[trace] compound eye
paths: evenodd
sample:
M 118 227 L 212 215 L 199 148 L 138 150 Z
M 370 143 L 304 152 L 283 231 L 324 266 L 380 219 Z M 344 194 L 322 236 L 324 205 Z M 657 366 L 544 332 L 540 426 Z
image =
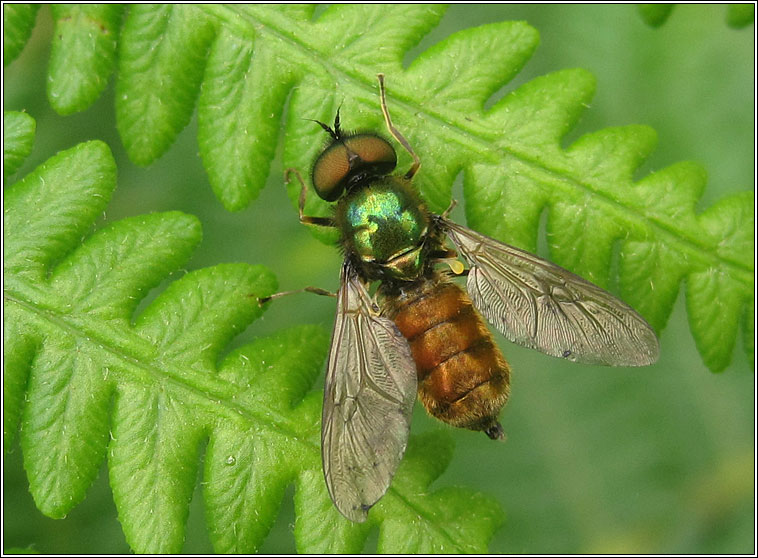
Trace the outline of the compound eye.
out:
M 361 169 L 370 169 L 372 174 L 379 175 L 389 174 L 395 167 L 397 162 L 395 150 L 387 141 L 380 137 L 369 134 L 360 134 L 347 138 L 344 142 L 348 149 L 359 157 Z M 353 170 L 359 165 L 354 164 Z
M 336 140 L 324 150 L 315 162 L 312 173 L 312 181 L 317 194 L 323 199 L 330 202 L 338 199 L 349 185 L 354 185 L 358 182 L 390 173 L 396 166 L 396 154 L 392 146 L 385 140 L 375 135 L 369 134 L 358 134 Z
M 340 142 L 335 142 L 325 149 L 315 162 L 312 174 L 312 181 L 317 194 L 323 199 L 330 202 L 338 199 L 344 191 L 346 182 L 351 170 L 347 152 L 344 144 Z

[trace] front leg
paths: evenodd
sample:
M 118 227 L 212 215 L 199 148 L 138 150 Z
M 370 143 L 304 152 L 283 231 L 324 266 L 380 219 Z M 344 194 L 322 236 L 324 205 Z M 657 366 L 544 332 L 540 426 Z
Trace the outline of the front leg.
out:
M 392 122 L 386 100 L 386 95 L 383 72 L 377 75 L 380 88 L 380 101 L 381 107 L 389 133 L 398 141 L 411 156 L 414 162 L 411 167 L 404 176 L 405 179 L 411 180 L 419 169 L 421 163 L 419 158 L 403 135 L 395 128 Z
M 274 299 L 289 295 L 303 292 L 307 292 L 323 296 L 328 296 L 336 298 L 337 294 L 327 290 L 315 287 L 305 287 L 305 288 L 289 291 L 278 292 L 269 296 L 258 299 L 259 307 Z
M 290 179 L 290 174 L 294 173 L 301 185 L 298 204 L 299 214 L 299 219 L 301 223 L 327 227 L 336 227 L 334 220 L 330 217 L 316 217 L 304 215 L 304 208 L 306 197 L 307 187 L 299 171 L 294 168 L 288 168 L 285 172 L 285 183 L 289 185 Z

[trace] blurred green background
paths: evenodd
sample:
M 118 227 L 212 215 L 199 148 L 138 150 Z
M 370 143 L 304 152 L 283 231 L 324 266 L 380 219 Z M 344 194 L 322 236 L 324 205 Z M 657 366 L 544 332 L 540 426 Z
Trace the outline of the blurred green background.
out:
M 661 339 L 661 362 L 645 369 L 610 369 L 569 364 L 499 340 L 514 370 L 512 397 L 501 418 L 509 439 L 501 445 L 469 432 L 455 431 L 429 419 L 417 405 L 413 432 L 445 428 L 456 440 L 457 452 L 437 486 L 463 485 L 496 497 L 506 511 L 507 524 L 497 532 L 489 548 L 495 553 L 754 553 L 755 377 L 738 339 L 733 364 L 720 375 L 711 374 L 701 362 L 688 328 L 682 293 Z M 656 30 L 644 24 L 633 5 L 468 5 L 451 6 L 441 23 L 405 60 L 459 29 L 494 21 L 525 20 L 541 33 L 541 45 L 524 70 L 503 92 L 536 76 L 563 68 L 582 67 L 591 70 L 599 80 L 596 97 L 567 142 L 597 128 L 634 123 L 650 124 L 659 133 L 659 146 L 638 176 L 684 159 L 702 162 L 711 177 L 697 210 L 702 210 L 725 195 L 751 188 L 754 181 L 754 27 L 734 30 L 726 26 L 726 6 L 678 5 L 666 24 Z M 115 129 L 112 85 L 93 107 L 81 114 L 61 118 L 50 109 L 44 93 L 52 25 L 48 8 L 42 7 L 32 39 L 19 58 L 5 69 L 5 110 L 25 110 L 38 121 L 34 153 L 15 178 L 19 178 L 59 150 L 96 137 L 109 143 L 119 167 L 118 188 L 102 222 L 147 212 L 178 209 L 197 215 L 204 225 L 204 240 L 189 267 L 193 269 L 225 262 L 263 263 L 274 271 L 283 290 L 313 285 L 334 290 L 338 287 L 339 252 L 316 241 L 301 224 L 284 191 L 280 160 L 272 162 L 269 183 L 259 199 L 243 212 L 228 214 L 213 196 L 198 156 L 194 120 L 167 154 L 148 169 L 135 167 L 126 157 Z M 64 521 L 45 518 L 33 507 L 17 442 L 4 457 L 4 547 L 31 547 L 42 553 L 109 553 L 129 551 L 117 520 L 105 468 L 85 500 Z M 279 300 L 235 342 L 235 346 L 288 325 L 313 322 L 331 328 L 334 300 L 303 294 Z M 286 494 L 278 522 L 260 552 L 295 552 L 292 530 L 294 519 L 291 487 Z M 210 553 L 199 489 L 192 503 L 184 552 Z M 373 552 L 376 539 L 373 535 L 365 550 Z

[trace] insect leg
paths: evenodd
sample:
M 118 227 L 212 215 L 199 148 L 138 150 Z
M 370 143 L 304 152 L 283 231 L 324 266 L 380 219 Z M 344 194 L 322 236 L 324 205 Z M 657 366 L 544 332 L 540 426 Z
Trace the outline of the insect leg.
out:
M 458 204 L 457 200 L 453 199 L 448 207 L 440 216 L 445 220 L 457 205 Z
M 273 299 L 279 298 L 293 294 L 304 292 L 308 292 L 319 295 L 324 296 L 337 297 L 336 293 L 323 289 L 315 287 L 305 287 L 305 288 L 289 291 L 278 292 L 269 296 L 257 299 L 259 306 L 261 306 Z
M 458 258 L 458 252 L 454 250 L 450 249 L 445 249 L 441 248 L 441 249 L 433 251 L 428 254 L 428 258 L 429 257 L 436 260 L 444 260 L 452 258 Z
M 287 185 L 290 181 L 290 175 L 294 173 L 301 185 L 301 189 L 299 197 L 299 201 L 298 205 L 300 222 L 304 224 L 310 224 L 328 227 L 334 227 L 336 226 L 333 219 L 329 217 L 320 217 L 304 216 L 304 208 L 307 190 L 307 187 L 299 171 L 294 168 L 289 168 L 285 170 L 285 182 Z
M 499 422 L 496 422 L 484 431 L 490 439 L 497 440 L 505 440 L 506 436 L 502 426 Z
M 389 133 L 406 149 L 406 151 L 413 157 L 414 163 L 405 175 L 405 178 L 410 180 L 416 173 L 420 166 L 420 160 L 404 137 L 393 125 L 390 116 L 386 101 L 386 96 L 384 82 L 384 74 L 380 73 L 376 75 L 379 80 L 381 107 Z

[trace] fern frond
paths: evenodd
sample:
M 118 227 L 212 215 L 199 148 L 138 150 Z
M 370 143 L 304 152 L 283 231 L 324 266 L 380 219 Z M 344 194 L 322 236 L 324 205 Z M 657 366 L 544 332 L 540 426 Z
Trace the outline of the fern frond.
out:
M 3 4 L 3 39 L 4 43 L 3 50 L 3 65 L 5 66 L 17 58 L 28 40 L 34 27 L 36 16 L 40 6 L 36 4 Z
M 15 173 L 20 167 L 26 158 L 31 152 L 33 146 L 36 123 L 32 117 L 25 113 L 10 111 L 4 111 L 3 118 L 3 168 L 4 178 Z
M 52 107 L 60 114 L 64 115 L 84 110 L 96 100 L 104 90 L 114 69 L 119 30 L 125 6 L 119 4 L 55 4 L 50 6 L 56 24 L 48 72 L 47 94 Z
M 220 359 L 228 342 L 263 312 L 256 301 L 277 288 L 272 274 L 260 265 L 222 264 L 185 273 L 135 316 L 137 307 L 151 289 L 186 263 L 202 235 L 196 218 L 176 211 L 124 218 L 89 234 L 93 223 L 104 210 L 115 186 L 116 168 L 109 149 L 95 140 L 60 153 L 5 191 L 4 328 L 4 443 L 8 449 L 18 431 L 31 493 L 39 510 L 53 518 L 63 518 L 83 499 L 106 456 L 113 495 L 127 541 L 135 552 L 168 553 L 181 551 L 189 505 L 203 457 L 203 492 L 211 542 L 218 552 L 252 553 L 262 543 L 275 519 L 287 484 L 295 483 L 297 516 L 296 544 L 304 552 L 362 549 L 368 535 L 366 526 L 356 527 L 340 516 L 329 499 L 321 473 L 320 448 L 321 392 L 311 390 L 326 355 L 328 336 L 319 326 L 301 326 L 259 339 Z M 483 552 L 502 518 L 499 506 L 489 499 L 457 488 L 429 491 L 428 486 L 443 470 L 438 456 L 451 453 L 447 438 L 429 437 L 411 444 L 408 461 L 388 495 L 369 519 L 385 533 L 379 550 L 410 548 L 426 553 L 438 550 Z M 398 532 L 415 523 L 415 539 L 403 537 L 405 547 L 398 547 Z

